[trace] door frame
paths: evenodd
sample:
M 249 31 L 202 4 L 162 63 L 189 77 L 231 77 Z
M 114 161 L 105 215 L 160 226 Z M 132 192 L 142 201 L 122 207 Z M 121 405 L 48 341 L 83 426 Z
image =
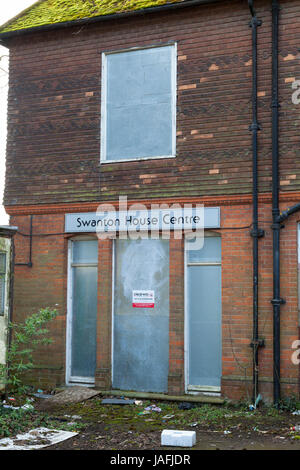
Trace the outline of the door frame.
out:
M 76 386 L 80 385 L 85 386 L 93 386 L 95 383 L 95 379 L 83 378 L 84 377 L 71 376 L 72 356 L 72 331 L 73 309 L 73 268 L 72 264 L 73 252 L 73 241 L 80 241 L 95 240 L 95 237 L 83 235 L 74 237 L 68 240 L 67 257 L 67 307 L 66 330 L 66 362 L 65 379 L 66 385 L 71 386 Z
M 189 310 L 188 287 L 188 265 L 192 265 L 205 266 L 222 266 L 222 262 L 212 262 L 204 263 L 206 262 L 190 263 L 188 264 L 187 259 L 187 244 L 188 242 L 185 238 L 184 243 L 184 370 L 185 392 L 187 394 L 194 394 L 198 392 L 210 394 L 221 394 L 221 386 L 216 387 L 214 386 L 201 386 L 193 385 L 189 384 Z M 219 234 L 215 232 L 211 231 L 204 231 L 204 238 L 209 237 L 216 237 L 221 238 Z M 222 322 L 222 302 L 221 304 L 221 324 Z

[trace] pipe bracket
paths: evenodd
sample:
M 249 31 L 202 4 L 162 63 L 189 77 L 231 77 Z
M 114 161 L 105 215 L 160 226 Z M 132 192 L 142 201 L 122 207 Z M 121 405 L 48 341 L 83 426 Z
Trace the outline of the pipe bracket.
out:
M 278 298 L 276 299 L 272 299 L 271 301 L 272 305 L 276 305 L 274 306 L 278 305 L 277 306 L 286 304 L 286 300 L 282 298 Z
M 261 126 L 257 123 L 253 123 L 249 126 L 249 130 L 252 131 L 252 132 L 261 130 Z
M 258 27 L 262 25 L 262 21 L 260 20 L 255 16 L 253 16 L 251 21 L 249 25 L 249 27 Z
M 256 340 L 252 340 L 250 344 L 251 349 L 252 348 L 265 347 L 265 339 L 263 338 L 259 338 Z
M 257 228 L 259 229 L 255 230 L 254 229 L 250 231 L 250 235 L 254 238 L 261 238 L 265 236 L 265 231 L 262 229 Z

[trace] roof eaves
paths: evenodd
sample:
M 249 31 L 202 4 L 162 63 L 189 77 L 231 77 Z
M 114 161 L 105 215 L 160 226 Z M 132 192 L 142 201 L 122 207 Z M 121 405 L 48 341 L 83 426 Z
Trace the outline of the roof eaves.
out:
M 81 26 L 81 25 L 120 19 L 136 16 L 142 16 L 147 14 L 156 13 L 169 10 L 174 10 L 189 7 L 196 6 L 224 1 L 225 0 L 183 0 L 182 2 L 170 3 L 163 5 L 125 12 L 97 16 L 62 22 L 43 25 L 0 33 L 0 43 L 4 44 L 6 39 L 42 31 L 50 31 L 75 26 Z M 32 7 L 32 6 L 15 17 L 17 18 Z M 13 20 L 10 20 L 7 24 Z M 39 2 L 44 0 L 39 0 Z

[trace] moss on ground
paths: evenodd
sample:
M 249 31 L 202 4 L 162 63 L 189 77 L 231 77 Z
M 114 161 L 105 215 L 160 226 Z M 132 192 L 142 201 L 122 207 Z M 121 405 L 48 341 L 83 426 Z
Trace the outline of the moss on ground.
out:
M 147 401 L 143 401 L 142 405 L 101 405 L 101 399 L 94 398 L 85 402 L 65 406 L 60 410 L 56 409 L 54 412 L 57 417 L 61 413 L 71 415 L 78 415 L 82 417 L 82 422 L 89 424 L 103 423 L 106 430 L 113 428 L 117 428 L 121 431 L 127 429 L 135 431 L 145 431 L 150 432 L 165 429 L 192 429 L 198 426 L 217 429 L 225 429 L 229 427 L 243 422 L 250 426 L 259 426 L 268 423 L 272 426 L 281 421 L 283 417 L 283 411 L 267 408 L 250 412 L 245 406 L 236 407 L 204 404 L 200 404 L 189 410 L 180 410 L 177 402 L 154 402 L 162 411 L 160 413 L 154 411 L 147 414 L 143 414 L 145 408 L 154 403 Z

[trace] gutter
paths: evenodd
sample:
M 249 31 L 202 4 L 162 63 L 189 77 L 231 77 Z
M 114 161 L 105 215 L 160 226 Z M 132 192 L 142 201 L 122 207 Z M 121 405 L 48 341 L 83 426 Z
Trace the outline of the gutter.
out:
M 63 28 L 81 26 L 90 24 L 123 19 L 134 17 L 143 16 L 154 13 L 161 13 L 165 11 L 182 9 L 182 8 L 218 3 L 224 0 L 183 0 L 182 2 L 178 3 L 169 4 L 127 12 L 104 15 L 63 22 L 39 26 L 12 31 L 0 33 L 0 43 L 4 44 L 6 39 L 13 38 L 41 31 L 45 32 L 49 31 L 58 30 Z

